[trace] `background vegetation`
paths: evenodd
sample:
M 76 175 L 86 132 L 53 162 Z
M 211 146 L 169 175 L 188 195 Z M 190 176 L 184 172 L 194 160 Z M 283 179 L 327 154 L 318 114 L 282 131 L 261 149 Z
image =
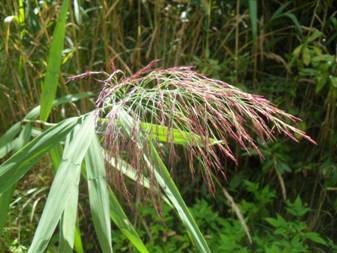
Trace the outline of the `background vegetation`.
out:
M 195 65 L 196 69 L 211 77 L 223 80 L 244 90 L 263 95 L 274 102 L 277 106 L 301 118 L 300 128 L 306 131 L 319 145 L 312 145 L 305 141 L 295 143 L 281 138 L 262 147 L 265 160 L 260 160 L 257 155 L 249 156 L 237 147 L 236 154 L 239 159 L 239 166 L 227 160 L 224 167 L 228 180 L 221 182 L 228 192 L 218 189 L 213 196 L 198 176 L 191 181 L 189 171 L 179 170 L 179 175 L 174 177 L 178 186 L 208 242 L 213 252 L 337 252 L 337 183 L 337 55 L 337 14 L 335 0 L 254 1 L 223 1 L 219 0 L 133 1 L 95 1 L 73 0 L 69 6 L 62 62 L 62 69 L 57 98 L 68 94 L 91 91 L 95 94 L 103 87 L 91 79 L 84 79 L 77 82 L 65 83 L 66 77 L 91 70 L 111 72 L 116 67 L 130 74 L 154 59 L 161 59 L 160 66 Z M 39 101 L 52 36 L 62 1 L 12 1 L 2 0 L 0 4 L 1 25 L 0 30 L 0 132 L 22 119 Z M 20 182 L 10 205 L 10 215 L 0 238 L 0 252 L 25 252 L 30 244 L 47 195 L 52 174 L 51 161 L 46 157 L 25 179 Z M 150 252 L 196 252 L 174 212 L 163 203 L 161 216 L 157 216 L 156 210 L 146 203 L 137 203 L 137 212 L 126 206 L 129 216 Z M 86 252 L 100 252 L 91 221 L 88 217 L 88 201 L 85 195 L 79 195 L 79 216 L 81 244 Z M 54 110 L 50 122 L 94 108 L 92 101 L 87 99 Z M 113 229 L 112 238 L 116 252 L 131 252 L 136 251 L 117 229 Z M 245 219 L 252 238 L 248 238 L 235 212 L 237 206 Z

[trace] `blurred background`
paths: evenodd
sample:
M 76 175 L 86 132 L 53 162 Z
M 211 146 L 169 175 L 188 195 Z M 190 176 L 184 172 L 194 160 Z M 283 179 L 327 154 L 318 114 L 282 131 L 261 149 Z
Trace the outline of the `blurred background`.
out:
M 115 67 L 131 74 L 155 59 L 160 59 L 159 66 L 166 67 L 182 65 L 194 65 L 195 69 L 213 78 L 220 79 L 245 91 L 262 95 L 284 110 L 303 119 L 297 126 L 308 133 L 319 144 L 313 145 L 305 141 L 295 143 L 280 137 L 277 141 L 261 146 L 264 161 L 237 148 L 238 166 L 228 162 L 224 169 L 228 179 L 222 182 L 230 197 L 219 190 L 213 195 L 209 193 L 201 178 L 191 180 L 189 170 L 178 170 L 180 175 L 173 175 L 179 188 L 213 251 L 218 252 L 337 252 L 337 58 L 337 2 L 332 0 L 291 0 L 287 1 L 271 0 L 174 0 L 170 1 L 158 0 L 72 0 L 68 14 L 61 77 L 57 96 L 86 91 L 97 93 L 103 86 L 91 79 L 65 84 L 66 77 L 88 71 L 104 71 L 111 73 Z M 0 133 L 19 120 L 31 109 L 39 103 L 40 89 L 46 68 L 49 46 L 62 1 L 12 0 L 0 0 Z M 20 183 L 10 206 L 10 216 L 0 239 L 0 252 L 25 252 L 30 243 L 47 194 L 51 178 L 46 169 L 51 166 L 47 157 Z M 149 203 L 142 203 L 135 214 L 130 208 L 128 215 L 151 252 L 195 252 L 185 231 L 174 212 L 163 204 L 161 216 Z M 83 206 L 79 211 L 82 241 L 85 252 L 100 252 L 92 225 L 87 218 L 86 196 L 79 196 Z M 113 230 L 113 239 L 115 252 L 136 252 L 132 246 L 118 230 Z M 75 114 L 79 111 L 84 112 L 95 107 L 90 100 L 83 100 L 66 112 Z M 240 221 L 233 210 L 233 205 L 239 208 L 249 228 L 252 243 L 247 237 Z M 51 119 L 62 118 L 62 112 L 54 112 Z

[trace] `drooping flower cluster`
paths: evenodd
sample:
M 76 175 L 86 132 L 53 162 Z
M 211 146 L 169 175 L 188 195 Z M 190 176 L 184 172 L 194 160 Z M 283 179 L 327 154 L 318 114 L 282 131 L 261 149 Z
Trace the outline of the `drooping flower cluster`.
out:
M 177 150 L 182 144 L 189 161 L 188 165 L 193 176 L 197 168 L 203 175 L 212 191 L 212 172 L 219 172 L 223 174 L 223 159 L 226 157 L 236 162 L 236 158 L 232 150 L 234 143 L 247 151 L 253 149 L 262 157 L 257 141 L 263 141 L 274 140 L 277 134 L 283 134 L 297 142 L 302 137 L 311 142 L 315 142 L 302 131 L 290 125 L 299 119 L 274 106 L 271 102 L 261 96 L 249 94 L 222 81 L 209 78 L 195 71 L 192 67 L 154 68 L 155 61 L 129 77 L 125 77 L 121 72 L 117 71 L 104 81 L 105 85 L 100 94 L 97 103 L 99 121 L 105 132 L 105 147 L 110 157 L 119 158 L 131 165 L 136 170 L 137 178 L 148 177 L 153 179 L 153 174 L 144 160 L 144 156 L 151 156 L 146 144 L 146 140 L 153 142 L 165 161 L 170 161 L 177 156 Z M 128 116 L 131 120 L 127 130 L 121 118 L 121 113 Z

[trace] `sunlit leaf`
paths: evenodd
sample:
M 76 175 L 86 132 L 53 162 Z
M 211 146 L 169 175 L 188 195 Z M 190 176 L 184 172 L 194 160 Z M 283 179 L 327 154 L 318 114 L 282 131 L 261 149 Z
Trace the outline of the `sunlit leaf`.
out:
M 61 122 L 58 124 L 48 129 L 43 133 L 31 141 L 10 157 L 10 158 L 0 165 L 0 193 L 6 190 L 24 176 L 35 163 L 50 149 L 55 145 L 61 141 L 74 127 L 78 122 L 79 118 L 75 117 Z
M 91 113 L 91 115 L 83 119 L 81 123 L 77 125 L 68 141 L 65 145 L 62 161 L 54 179 L 41 217 L 37 228 L 35 232 L 33 240 L 28 252 L 31 253 L 35 253 L 44 252 L 48 245 L 58 223 L 67 205 L 75 206 L 74 203 L 70 204 L 78 199 L 73 197 L 78 191 L 82 161 L 95 134 L 94 127 L 94 121 Z M 74 229 L 76 216 L 71 210 L 68 216 L 67 214 L 67 225 L 69 225 L 68 229 L 70 229 L 69 233 L 73 233 Z M 73 246 L 73 241 L 68 245 L 71 249 Z
M 89 199 L 92 217 L 97 235 L 99 241 L 103 252 L 112 252 L 111 232 L 109 204 L 109 199 L 107 185 L 105 175 L 104 157 L 103 156 L 100 145 L 96 137 L 94 137 L 91 142 L 88 152 L 85 158 L 86 163 L 87 179 L 88 185 Z
M 128 219 L 117 199 L 114 193 L 110 190 L 109 192 L 110 202 L 110 210 L 111 218 L 121 231 L 130 241 L 141 253 L 147 253 L 149 252 L 136 231 Z
M 69 5 L 68 0 L 64 0 L 60 10 L 59 18 L 58 18 L 55 29 L 53 33 L 53 37 L 48 55 L 47 69 L 45 77 L 43 83 L 41 87 L 41 96 L 40 101 L 41 109 L 40 120 L 46 121 L 51 111 L 52 106 L 56 93 L 59 78 L 62 59 L 62 51 L 64 46 L 65 28 L 67 16 L 68 6 Z

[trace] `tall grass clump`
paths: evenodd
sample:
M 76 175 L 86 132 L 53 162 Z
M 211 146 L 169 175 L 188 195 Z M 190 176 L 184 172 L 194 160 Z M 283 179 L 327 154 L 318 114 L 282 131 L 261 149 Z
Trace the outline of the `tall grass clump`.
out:
M 46 251 L 59 223 L 59 234 L 58 247 L 61 252 L 69 252 L 76 246 L 74 234 L 78 229 L 76 221 L 81 178 L 87 181 L 90 207 L 92 219 L 100 246 L 103 252 L 112 252 L 110 218 L 139 251 L 149 252 L 126 216 L 113 191 L 118 190 L 126 194 L 129 200 L 132 193 L 124 180 L 125 176 L 135 182 L 137 190 L 146 187 L 155 201 L 158 196 L 174 208 L 190 235 L 194 244 L 200 252 L 211 252 L 208 244 L 183 199 L 170 173 L 169 167 L 174 166 L 174 159 L 184 153 L 188 161 L 187 166 L 193 176 L 197 172 L 202 174 L 211 192 L 215 192 L 213 179 L 220 180 L 219 176 L 225 176 L 223 169 L 223 161 L 226 157 L 236 162 L 237 160 L 231 149 L 235 143 L 247 151 L 254 150 L 262 156 L 257 144 L 258 140 L 263 141 L 274 140 L 277 133 L 283 134 L 296 141 L 301 137 L 313 142 L 304 132 L 289 124 L 299 120 L 277 108 L 264 98 L 246 93 L 224 82 L 206 77 L 189 67 L 155 68 L 153 62 L 129 77 L 119 70 L 115 70 L 111 75 L 103 72 L 87 72 L 91 74 L 104 73 L 108 78 L 98 81 L 104 84 L 96 103 L 96 109 L 88 113 L 56 123 L 36 122 L 40 111 L 39 106 L 27 116 L 28 120 L 19 123 L 28 137 L 24 145 L 4 162 L 0 166 L 0 196 L 6 193 L 48 152 L 57 170 L 40 220 L 30 247 L 29 252 L 41 252 Z M 54 102 L 52 106 L 80 99 L 83 95 L 64 97 Z M 36 123 L 43 124 L 47 129 L 39 132 L 37 137 L 30 139 L 33 134 L 31 130 Z M 11 130 L 1 139 L 10 143 L 16 138 Z M 84 74 L 70 78 L 70 82 L 88 75 Z M 111 175 L 112 182 L 107 181 L 107 175 Z M 9 149 L 5 156 L 11 153 Z

